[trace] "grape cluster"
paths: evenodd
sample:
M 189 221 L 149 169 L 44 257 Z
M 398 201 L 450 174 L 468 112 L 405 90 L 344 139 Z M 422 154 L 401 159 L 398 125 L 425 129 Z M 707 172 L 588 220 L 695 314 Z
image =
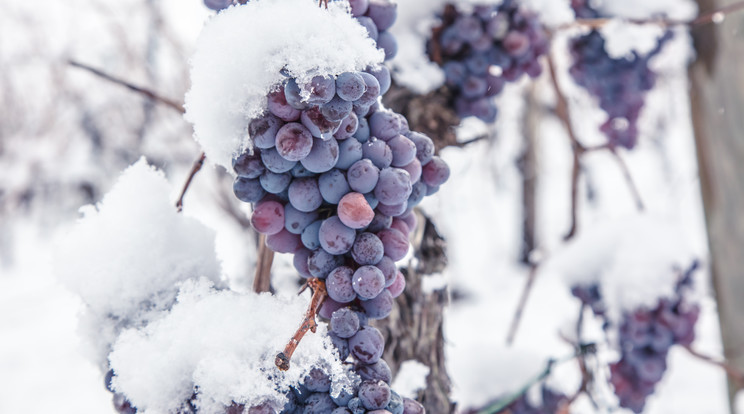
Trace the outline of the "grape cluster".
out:
M 591 1 L 589 0 L 571 0 L 571 7 L 574 11 L 576 18 L 585 19 L 591 19 L 598 18 L 602 15 L 590 5 Z
M 694 263 L 677 284 L 675 297 L 670 299 L 663 298 L 652 308 L 641 308 L 623 314 L 618 329 L 619 347 L 621 354 L 620 360 L 610 364 L 610 381 L 619 400 L 620 405 L 636 413 L 642 412 L 648 396 L 652 394 L 657 383 L 661 380 L 666 369 L 666 363 L 669 349 L 676 344 L 687 346 L 694 340 L 694 329 L 699 313 L 699 308 L 685 300 L 684 293 L 691 284 L 691 275 L 698 265 Z M 591 307 L 598 316 L 605 316 L 605 307 L 601 303 L 601 296 L 598 289 L 596 286 L 575 287 L 571 290 L 582 302 Z M 610 325 L 606 321 L 605 328 Z
M 447 5 L 441 15 L 441 25 L 434 28 L 428 47 L 430 58 L 441 66 L 444 72 L 446 85 L 453 91 L 453 104 L 460 117 L 474 116 L 486 122 L 493 122 L 498 114 L 491 98 L 501 92 L 506 82 L 516 81 L 525 73 L 534 78 L 540 74 L 542 69 L 538 58 L 548 52 L 548 38 L 536 15 L 519 7 L 516 1 L 506 0 L 498 6 L 488 5 L 476 5 L 471 12 L 462 12 L 451 4 Z
M 544 385 L 541 389 L 541 403 L 538 405 L 531 404 L 528 400 L 526 394 L 521 395 L 520 398 L 511 404 L 501 412 L 513 414 L 550 414 L 561 413 L 560 409 L 564 409 L 569 400 L 567 396 L 560 392 L 552 390 Z
M 656 81 L 656 75 L 649 67 L 649 61 L 661 51 L 663 46 L 671 37 L 672 32 L 668 31 L 659 39 L 656 47 L 644 57 L 635 52 L 629 56 L 618 58 L 611 57 L 605 49 L 605 40 L 597 30 L 592 31 L 571 41 L 570 46 L 573 63 L 569 71 L 576 82 L 599 100 L 599 107 L 609 115 L 607 121 L 602 124 L 600 130 L 607 136 L 611 147 L 619 146 L 631 149 L 636 145 L 638 134 L 637 124 L 644 101 L 646 92 L 652 89 Z

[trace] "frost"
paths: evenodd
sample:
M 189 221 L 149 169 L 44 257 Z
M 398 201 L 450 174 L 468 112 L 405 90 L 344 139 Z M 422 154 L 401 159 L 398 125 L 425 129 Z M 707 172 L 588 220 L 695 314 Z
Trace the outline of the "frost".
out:
M 249 406 L 268 402 L 278 409 L 284 405 L 289 387 L 300 382 L 310 368 L 320 366 L 330 371 L 335 388 L 351 384 L 352 379 L 340 361 L 326 333 L 327 325 L 320 324 L 316 333 L 309 332 L 302 340 L 292 358 L 290 369 L 284 373 L 274 366 L 275 355 L 282 350 L 301 322 L 309 301 L 308 296 L 282 299 L 268 294 L 241 294 L 213 289 L 206 281 L 184 283 L 176 304 L 168 315 L 141 329 L 123 331 L 110 356 L 111 367 L 117 372 L 112 383 L 118 392 L 123 392 L 137 408 L 149 413 L 174 412 L 191 398 L 197 389 L 195 405 L 204 413 L 222 413 L 233 401 Z
M 677 279 L 682 269 L 686 269 L 695 258 L 679 226 L 660 217 L 641 215 L 585 227 L 576 238 L 554 254 L 546 264 L 544 270 L 561 274 L 569 285 L 600 283 L 604 299 L 613 320 L 623 311 L 645 306 L 654 306 L 660 297 L 672 297 Z
M 89 308 L 88 318 L 92 336 L 113 337 L 121 326 L 148 319 L 147 314 L 167 308 L 175 299 L 177 291 L 176 283 L 193 277 L 206 277 L 219 282 L 220 265 L 216 258 L 213 232 L 194 219 L 178 214 L 168 195 L 171 189 L 163 174 L 151 168 L 143 158 L 122 173 L 114 187 L 98 205 L 82 208 L 84 216 L 59 246 L 55 258 L 56 273 L 60 280 L 81 297 Z
M 229 8 L 216 16 L 206 24 L 197 42 L 196 51 L 191 60 L 191 88 L 186 97 L 186 119 L 194 124 L 195 136 L 207 154 L 207 158 L 231 171 L 231 159 L 236 152 L 249 145 L 247 131 L 249 121 L 263 112 L 266 105 L 266 95 L 288 76 L 295 77 L 301 85 L 317 75 L 337 75 L 346 71 L 362 70 L 367 66 L 382 62 L 383 54 L 367 36 L 365 29 L 354 20 L 347 11 L 348 4 L 344 2 L 329 3 L 329 9 L 319 8 L 316 0 L 256 0 L 243 5 Z
M 619 19 L 613 19 L 601 28 L 600 31 L 605 41 L 605 49 L 610 57 L 617 58 L 624 58 L 630 55 L 634 51 L 642 56 L 646 55 L 658 46 L 658 40 L 664 35 L 664 29 L 657 24 L 650 24 L 642 25 L 625 22 Z
M 430 368 L 418 361 L 414 360 L 407 360 L 402 363 L 399 370 L 396 375 L 391 387 L 403 397 L 416 398 L 418 391 L 426 388 L 426 379 L 430 372 Z
M 548 27 L 557 27 L 562 25 L 571 23 L 574 19 L 574 13 L 570 6 L 570 0 L 524 0 L 523 2 L 525 6 L 539 14 L 541 23 L 542 23 Z

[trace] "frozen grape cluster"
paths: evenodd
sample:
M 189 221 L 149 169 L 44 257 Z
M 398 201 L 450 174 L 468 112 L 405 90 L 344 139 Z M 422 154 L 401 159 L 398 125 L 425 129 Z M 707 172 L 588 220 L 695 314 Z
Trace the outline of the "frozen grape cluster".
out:
M 631 55 L 623 57 L 611 57 L 605 49 L 605 40 L 597 30 L 593 30 L 570 41 L 570 50 L 573 61 L 569 71 L 576 83 L 587 90 L 591 95 L 598 99 L 600 108 L 607 113 L 608 118 L 599 129 L 607 136 L 610 146 L 631 149 L 636 145 L 638 137 L 638 121 L 644 102 L 646 93 L 654 87 L 656 80 L 656 75 L 649 66 L 649 61 L 661 51 L 664 45 L 672 36 L 672 32 L 668 31 L 660 38 L 655 48 L 643 57 L 634 51 Z
M 430 58 L 441 66 L 445 75 L 445 83 L 452 90 L 454 107 L 460 117 L 474 116 L 486 122 L 494 122 L 498 112 L 491 98 L 501 93 L 506 82 L 516 81 L 525 74 L 534 78 L 543 71 L 538 58 L 548 52 L 549 40 L 535 13 L 520 8 L 516 1 L 506 0 L 499 5 L 476 5 L 470 13 L 459 10 L 452 4 L 446 5 L 440 17 L 441 25 L 434 28 L 428 46 Z
M 624 312 L 618 325 L 618 345 L 621 355 L 619 361 L 610 364 L 610 381 L 619 400 L 620 405 L 636 413 L 642 413 L 647 398 L 653 393 L 656 385 L 662 378 L 666 370 L 669 349 L 674 345 L 688 346 L 693 342 L 695 325 L 699 314 L 699 307 L 685 299 L 685 294 L 692 284 L 692 274 L 698 265 L 694 264 L 677 282 L 674 298 L 661 298 L 654 307 L 644 307 Z M 597 315 L 606 317 L 598 287 L 594 286 L 576 287 L 571 291 Z M 612 326 L 606 322 L 605 329 Z
M 522 393 L 517 399 L 510 403 L 502 398 L 487 406 L 487 408 L 473 409 L 464 412 L 464 414 L 475 414 L 485 412 L 497 414 L 552 414 L 561 413 L 567 408 L 570 398 L 563 393 L 551 389 L 543 384 L 540 390 L 540 402 L 534 402 L 529 400 L 526 393 Z

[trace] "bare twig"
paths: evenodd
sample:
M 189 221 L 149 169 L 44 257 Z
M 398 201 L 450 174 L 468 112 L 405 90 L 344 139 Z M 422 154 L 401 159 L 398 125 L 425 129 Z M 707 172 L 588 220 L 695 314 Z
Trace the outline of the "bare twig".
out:
M 513 342 L 516 335 L 526 304 L 537 274 L 538 268 L 538 264 L 532 264 L 526 282 L 511 324 L 506 341 L 507 345 L 511 345 Z
M 452 144 L 446 146 L 451 146 L 455 147 L 462 148 L 469 145 L 489 138 L 489 134 L 484 134 L 486 135 L 481 135 L 471 139 L 465 141 Z
M 610 152 L 611 152 L 615 159 L 622 172 L 628 186 L 635 200 L 636 204 L 639 211 L 645 211 L 644 203 L 641 196 L 637 186 L 630 173 L 630 171 L 625 162 L 614 147 L 609 147 Z
M 68 60 L 69 65 L 85 70 L 101 78 L 111 82 L 125 87 L 133 91 L 141 94 L 153 100 L 163 104 L 181 113 L 185 112 L 183 105 L 172 100 L 164 97 L 146 88 L 135 85 L 129 82 L 115 77 L 100 70 L 74 60 Z
M 198 159 L 194 161 L 192 168 L 183 187 L 182 191 L 176 203 L 177 212 L 181 212 L 183 207 L 183 201 L 186 193 L 194 177 L 201 169 L 204 163 L 206 156 L 203 151 L 198 158 Z
M 271 276 L 271 267 L 273 262 L 274 252 L 266 244 L 266 236 L 262 234 L 259 236 L 258 247 L 258 259 L 256 265 L 256 269 L 253 284 L 253 291 L 257 293 L 269 292 L 271 288 L 270 284 Z
M 690 346 L 683 347 L 688 351 L 689 354 L 703 361 L 710 363 L 719 367 L 723 369 L 731 379 L 732 381 L 736 383 L 739 388 L 744 388 L 744 374 L 736 368 L 724 360 L 719 360 L 710 356 L 702 354 L 695 350 Z
M 310 304 L 301 325 L 285 347 L 284 351 L 277 354 L 275 361 L 276 366 L 281 370 L 285 371 L 289 369 L 291 356 L 308 330 L 316 333 L 317 324 L 315 320 L 315 316 L 318 312 L 323 302 L 327 296 L 324 280 L 315 278 L 308 279 L 307 285 L 313 290 L 313 293 Z

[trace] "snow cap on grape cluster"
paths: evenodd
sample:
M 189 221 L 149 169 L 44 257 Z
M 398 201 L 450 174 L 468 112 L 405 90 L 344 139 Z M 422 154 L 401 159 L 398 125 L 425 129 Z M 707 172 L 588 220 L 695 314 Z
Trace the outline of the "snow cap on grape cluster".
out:
M 329 2 L 328 9 L 320 8 L 316 0 L 253 0 L 244 5 L 229 8 L 219 13 L 206 24 L 197 42 L 196 51 L 191 60 L 191 88 L 186 97 L 186 119 L 194 124 L 195 136 L 206 152 L 207 158 L 231 171 L 231 159 L 242 149 L 250 146 L 247 130 L 250 120 L 265 112 L 266 96 L 289 76 L 295 78 L 301 86 L 317 75 L 334 76 L 347 71 L 358 71 L 383 61 L 384 55 L 367 35 L 367 31 L 350 16 L 347 2 Z

